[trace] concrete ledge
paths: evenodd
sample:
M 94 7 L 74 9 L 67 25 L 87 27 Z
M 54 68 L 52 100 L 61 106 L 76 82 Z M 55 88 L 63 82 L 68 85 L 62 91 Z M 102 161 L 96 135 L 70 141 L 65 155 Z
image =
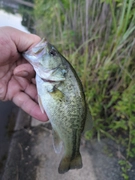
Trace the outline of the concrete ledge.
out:
M 14 130 L 17 131 L 25 128 L 30 127 L 32 118 L 30 117 L 32 116 L 30 116 L 22 110 L 20 109 L 19 109 L 16 120 L 16 124 Z

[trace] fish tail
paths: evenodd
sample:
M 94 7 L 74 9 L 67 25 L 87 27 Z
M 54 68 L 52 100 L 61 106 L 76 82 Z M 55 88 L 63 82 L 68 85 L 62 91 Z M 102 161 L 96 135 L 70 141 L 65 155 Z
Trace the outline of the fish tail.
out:
M 66 157 L 66 156 L 62 158 L 62 159 L 59 166 L 58 171 L 60 174 L 64 174 L 65 173 L 71 169 L 78 169 L 82 168 L 82 159 L 80 153 L 75 157 L 76 158 Z
M 70 169 L 78 169 L 82 168 L 83 165 L 82 162 L 81 154 L 79 152 L 78 155 L 76 157 L 71 160 L 70 165 Z
M 71 158 L 69 157 L 63 157 L 60 163 L 58 170 L 59 173 L 62 174 L 66 173 L 70 168 L 70 162 Z

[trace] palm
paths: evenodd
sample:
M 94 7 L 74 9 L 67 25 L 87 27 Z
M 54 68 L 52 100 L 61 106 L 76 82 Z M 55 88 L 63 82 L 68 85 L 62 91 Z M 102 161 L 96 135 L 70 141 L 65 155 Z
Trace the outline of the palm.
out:
M 0 68 L 0 99 L 5 101 L 6 100 L 12 100 L 15 104 L 19 106 L 23 109 L 25 110 L 25 107 L 27 107 L 27 113 L 28 111 L 31 115 L 33 112 L 32 112 L 36 107 L 37 109 L 36 99 L 37 101 L 37 93 L 35 85 L 32 82 L 32 75 L 34 79 L 34 72 L 31 67 L 31 72 L 29 72 L 29 75 L 25 77 L 21 77 L 21 72 L 19 77 L 13 73 L 18 72 L 17 69 L 19 69 L 19 71 L 19 72 L 23 71 L 24 68 L 22 67 L 26 67 L 26 69 L 30 69 L 30 64 L 24 64 L 25 60 L 19 60 L 19 61 L 5 65 L 1 67 Z M 19 62 L 19 67 L 18 65 Z M 22 75 L 23 76 L 23 72 Z
M 33 92 L 34 90 L 35 92 L 35 85 L 31 83 L 31 79 L 29 79 L 33 77 L 27 77 L 29 76 L 23 77 L 17 76 L 13 73 L 19 68 L 19 69 L 22 68 L 22 70 L 24 65 L 29 67 L 31 65 L 27 64 L 24 64 L 25 61 L 19 60 L 18 59 L 17 63 L 16 62 L 11 63 L 0 67 L 0 85 L 2 86 L 1 90 L 3 87 L 3 91 L 1 91 L 1 100 L 14 100 L 14 99 L 18 94 L 19 93 L 26 92 L 26 94 L 28 90 L 32 85 L 33 89 L 29 95 L 32 96 Z M 20 65 L 18 66 L 17 64 L 18 62 Z M 34 95 L 33 97 L 35 97 Z

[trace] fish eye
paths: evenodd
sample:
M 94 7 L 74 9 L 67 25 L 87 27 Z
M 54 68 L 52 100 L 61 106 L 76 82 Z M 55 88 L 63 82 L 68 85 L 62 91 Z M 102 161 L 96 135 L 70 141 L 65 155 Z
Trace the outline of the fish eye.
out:
M 55 49 L 53 47 L 50 51 L 50 53 L 53 57 L 54 56 L 57 54 Z

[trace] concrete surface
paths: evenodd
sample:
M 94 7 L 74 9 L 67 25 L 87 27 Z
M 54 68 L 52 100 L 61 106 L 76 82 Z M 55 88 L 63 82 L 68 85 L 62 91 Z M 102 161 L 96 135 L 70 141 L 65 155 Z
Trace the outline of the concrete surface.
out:
M 14 129 L 15 121 L 16 117 L 15 119 L 15 116 L 18 108 L 11 102 L 10 101 L 4 102 L 0 101 L 0 178 L 1 180 L 4 169 L 5 164 L 8 153 L 8 151 L 12 137 L 12 133 Z
M 16 130 L 13 136 L 12 143 L 11 142 L 8 158 L 2 180 L 122 180 L 120 167 L 118 163 L 117 151 L 119 150 L 118 145 L 111 141 L 107 139 L 103 140 L 100 142 L 95 141 L 87 142 L 83 140 L 81 144 L 81 151 L 83 162 L 83 168 L 79 170 L 70 170 L 69 172 L 62 175 L 58 174 L 58 166 L 62 156 L 62 152 L 61 155 L 55 154 L 52 143 L 52 139 L 51 128 L 49 123 L 41 123 L 33 119 L 30 124 L 32 126 L 28 126 L 27 120 L 30 121 L 30 117 L 25 114 L 20 117 L 24 117 L 27 125 L 26 127 L 24 122 L 22 122 L 22 129 L 19 123 L 18 129 L 16 125 Z M 131 180 L 135 180 L 135 175 L 133 172 Z

